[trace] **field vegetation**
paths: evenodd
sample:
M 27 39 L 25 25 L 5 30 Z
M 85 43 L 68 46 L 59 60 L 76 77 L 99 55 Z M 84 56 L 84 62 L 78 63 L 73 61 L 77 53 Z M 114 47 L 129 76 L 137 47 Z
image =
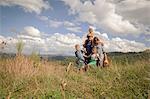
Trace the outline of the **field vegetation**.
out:
M 83 73 L 79 73 L 75 66 L 75 57 L 66 57 L 62 60 L 52 59 L 54 60 L 42 59 L 37 53 L 33 53 L 29 56 L 21 55 L 22 45 L 18 45 L 18 54 L 13 57 L 8 57 L 1 55 L 0 60 L 0 98 L 15 99 L 33 98 L 46 99 L 78 99 L 76 98 L 83 99 L 125 99 L 147 99 L 150 88 L 150 54 L 148 51 L 137 53 L 108 53 L 110 60 L 110 66 L 103 68 L 92 68 L 87 71 Z

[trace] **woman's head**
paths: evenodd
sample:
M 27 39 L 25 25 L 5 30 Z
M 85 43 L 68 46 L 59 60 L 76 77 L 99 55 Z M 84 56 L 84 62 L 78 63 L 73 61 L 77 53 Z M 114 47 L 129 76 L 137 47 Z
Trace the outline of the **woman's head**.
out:
M 94 37 L 93 42 L 95 43 L 93 44 L 98 44 L 99 40 L 99 38 L 98 37 Z
M 96 41 L 99 41 L 99 38 L 98 37 L 94 37 L 95 42 Z

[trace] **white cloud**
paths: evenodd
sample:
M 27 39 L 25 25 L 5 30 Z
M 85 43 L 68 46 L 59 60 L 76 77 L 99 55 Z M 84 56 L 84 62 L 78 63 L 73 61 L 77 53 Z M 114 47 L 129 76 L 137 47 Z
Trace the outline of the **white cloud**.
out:
M 48 19 L 48 17 L 44 16 L 37 16 L 40 20 L 47 21 Z
M 0 41 L 6 41 L 7 44 L 5 48 L 4 49 L 0 49 L 0 51 L 12 53 L 16 53 L 16 43 L 20 40 L 21 40 L 25 43 L 23 53 L 28 54 L 30 54 L 34 51 L 40 52 L 42 54 L 48 54 L 65 55 L 72 55 L 74 51 L 74 46 L 76 43 L 80 43 L 81 42 L 81 38 L 80 37 L 75 35 L 75 34 L 70 33 L 66 34 L 55 33 L 51 35 L 48 36 L 48 33 L 46 37 L 42 35 L 40 36 L 36 36 L 28 35 L 28 33 L 24 34 L 18 34 L 17 37 L 13 38 L 15 37 L 8 37 L 0 36 Z
M 112 51 L 127 52 L 135 52 L 133 51 L 137 52 L 145 50 L 146 48 L 145 44 L 139 42 L 127 40 L 128 39 L 122 39 L 118 37 L 114 38 L 106 43 L 106 48 L 108 51 Z
M 32 53 L 34 51 L 40 52 L 40 54 L 47 54 L 64 55 L 74 55 L 74 50 L 75 52 L 74 45 L 76 44 L 80 44 L 82 47 L 82 45 L 84 38 L 84 37 L 82 38 L 78 36 L 77 35 L 72 33 L 64 34 L 59 33 L 55 33 L 50 35 L 45 37 L 46 36 L 40 35 L 42 36 L 33 36 L 26 34 L 21 34 L 14 38 L 15 37 L 8 37 L 0 36 L 0 41 L 5 41 L 7 44 L 5 48 L 4 49 L 0 49 L 0 51 L 7 52 L 15 53 L 16 51 L 16 43 L 21 39 L 24 43 L 25 44 L 24 48 L 23 53 L 28 54 Z M 115 51 L 126 52 L 131 51 L 129 52 L 137 51 L 141 51 L 146 49 L 147 47 L 142 43 L 125 39 L 120 38 L 118 37 L 110 39 L 107 33 L 101 33 L 97 31 L 93 31 L 95 32 L 95 36 L 98 36 L 104 43 L 105 44 L 104 47 L 107 52 L 110 51 Z
M 40 37 L 36 37 L 25 35 L 17 35 L 17 39 L 18 38 L 25 40 L 37 41 L 41 41 L 41 38 Z
M 26 26 L 28 27 L 24 27 L 23 31 L 20 33 L 31 36 L 40 37 L 42 33 L 36 28 L 32 26 Z
M 70 27 L 75 26 L 75 24 L 71 22 L 67 21 L 62 22 L 64 23 L 64 26 Z
M 79 33 L 77 32 L 81 32 L 81 27 L 66 27 L 66 29 L 72 32 Z
M 88 22 L 90 24 L 95 25 L 100 28 L 104 29 L 104 30 L 114 34 L 115 33 L 118 35 L 134 34 L 136 35 L 140 33 L 146 32 L 146 29 L 145 24 L 150 25 L 149 19 L 150 15 L 149 11 L 150 9 L 150 1 L 146 0 L 97 0 L 93 1 L 89 0 L 84 0 L 84 2 L 81 2 L 81 0 L 61 0 L 65 2 L 65 4 L 69 6 L 70 7 L 69 12 L 69 14 L 72 14 L 77 16 L 76 19 L 77 20 L 84 22 Z M 141 23 L 145 25 L 142 27 Z
M 46 22 L 47 24 L 48 22 L 48 26 L 54 28 L 64 27 L 66 30 L 73 32 L 81 32 L 81 26 L 80 28 L 79 24 L 76 24 L 70 21 L 61 21 L 55 20 L 57 19 L 52 20 L 45 16 L 38 16 L 39 19 Z
M 150 19 L 149 21 L 150 13 L 149 14 L 150 6 L 150 1 L 148 0 L 124 0 L 126 1 L 122 1 L 116 4 L 116 12 L 123 16 L 126 19 L 133 23 L 137 27 L 144 33 L 146 33 L 150 34 L 150 31 L 146 31 L 149 30 L 150 30 Z
M 48 2 L 49 1 L 39 0 L 0 0 L 0 7 L 1 5 L 4 6 L 18 6 L 22 8 L 27 12 L 31 12 L 29 13 L 33 12 L 37 12 L 35 13 L 40 14 L 42 10 L 50 8 L 50 6 Z

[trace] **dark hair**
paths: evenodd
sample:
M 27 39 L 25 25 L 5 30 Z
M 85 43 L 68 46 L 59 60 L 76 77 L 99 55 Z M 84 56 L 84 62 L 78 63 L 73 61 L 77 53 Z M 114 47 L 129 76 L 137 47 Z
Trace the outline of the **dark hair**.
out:
M 91 36 L 87 35 L 87 39 L 88 38 Z
M 98 37 L 94 37 L 94 40 L 99 40 L 99 38 Z
M 100 40 L 99 39 L 98 37 L 94 37 L 93 42 L 94 44 L 98 44 L 95 42 Z
M 95 41 L 99 41 L 99 38 L 98 37 L 94 37 L 93 41 L 94 40 Z

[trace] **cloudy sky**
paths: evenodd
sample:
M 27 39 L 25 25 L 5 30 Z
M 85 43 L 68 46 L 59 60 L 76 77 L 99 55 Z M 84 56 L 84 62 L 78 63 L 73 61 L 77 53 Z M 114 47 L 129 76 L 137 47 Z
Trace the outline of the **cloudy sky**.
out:
M 4 49 L 0 49 L 0 51 L 13 53 L 16 52 L 16 44 L 19 40 L 23 41 L 25 45 L 24 48 L 23 53 L 29 54 L 34 51 L 36 51 L 42 54 L 72 55 L 73 55 L 74 51 L 74 44 L 82 44 L 89 27 L 94 27 L 95 35 L 99 37 L 104 41 L 105 45 L 105 51 L 119 51 L 123 52 L 134 51 L 141 51 L 146 49 L 150 47 L 150 0 L 0 0 L 0 43 L 3 41 L 8 42 Z

